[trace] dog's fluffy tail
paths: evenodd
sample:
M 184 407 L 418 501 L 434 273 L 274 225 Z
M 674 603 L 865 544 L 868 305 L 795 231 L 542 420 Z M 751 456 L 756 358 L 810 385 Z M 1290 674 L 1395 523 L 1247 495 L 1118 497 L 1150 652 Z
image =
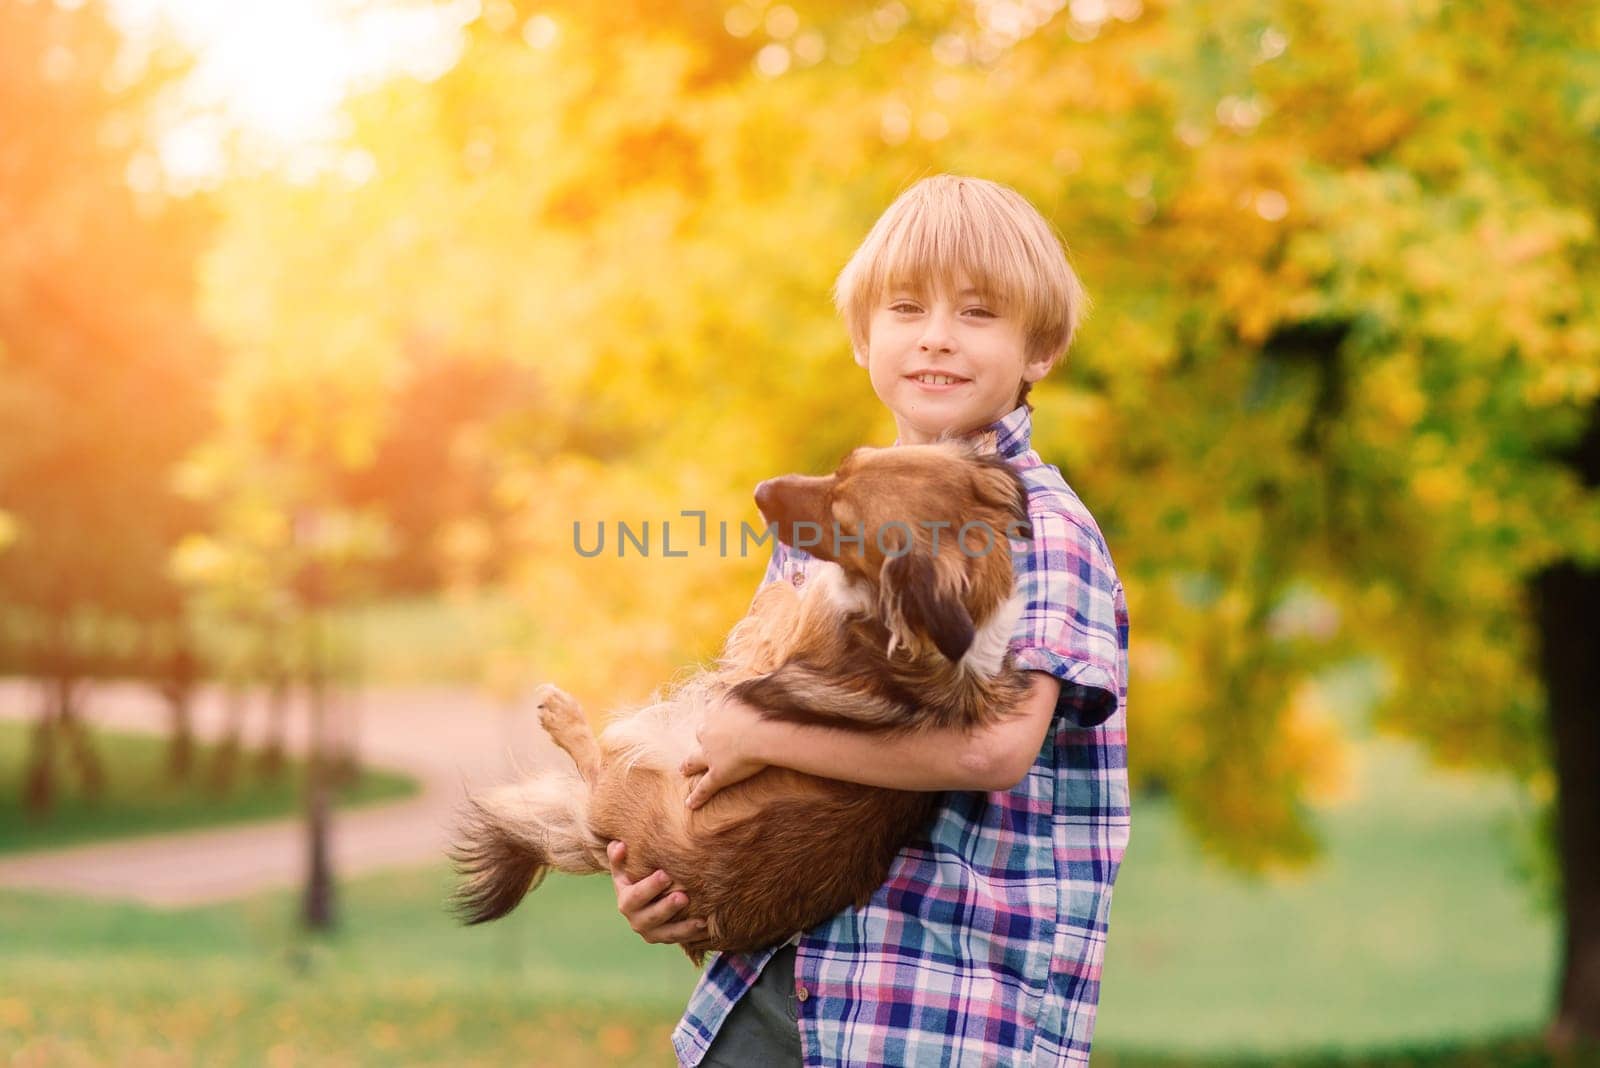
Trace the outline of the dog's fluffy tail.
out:
M 481 923 L 507 915 L 553 869 L 578 875 L 606 871 L 605 846 L 588 828 L 589 787 L 572 769 L 548 772 L 526 782 L 468 799 L 451 857 L 463 879 L 452 898 L 453 909 L 466 924 Z

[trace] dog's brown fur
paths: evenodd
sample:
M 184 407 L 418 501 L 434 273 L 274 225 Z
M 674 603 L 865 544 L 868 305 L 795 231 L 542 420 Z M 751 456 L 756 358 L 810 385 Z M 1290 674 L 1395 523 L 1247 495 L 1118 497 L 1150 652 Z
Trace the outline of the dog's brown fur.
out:
M 983 726 L 1015 709 L 1026 687 L 1004 650 L 1018 611 L 1007 535 L 1029 538 L 1025 488 L 1007 463 L 964 444 L 855 450 L 831 476 L 774 478 L 757 489 L 757 503 L 787 545 L 823 531 L 823 544 L 805 548 L 828 563 L 801 592 L 786 582 L 768 584 L 730 634 L 720 662 L 655 703 L 615 719 L 597 741 L 576 701 L 551 686 L 539 692 L 540 721 L 574 763 L 472 801 L 455 857 L 465 879 L 457 898 L 468 923 L 495 919 L 512 910 L 551 868 L 576 874 L 605 871 L 608 840 L 626 841 L 628 874 L 636 879 L 658 868 L 672 873 L 689 898 L 688 915 L 709 921 L 705 936 L 683 947 L 697 960 L 710 950 L 746 951 L 773 944 L 871 896 L 901 846 L 928 825 L 939 795 L 872 788 L 773 767 L 719 792 L 697 811 L 683 805 L 694 782 L 678 773 L 706 704 L 731 692 L 774 718 L 874 731 Z M 979 530 L 969 531 L 965 552 L 956 537 L 966 522 L 983 523 L 993 535 L 987 554 Z M 834 522 L 847 535 L 863 529 L 861 544 L 831 537 Z M 929 524 L 944 522 L 937 551 Z

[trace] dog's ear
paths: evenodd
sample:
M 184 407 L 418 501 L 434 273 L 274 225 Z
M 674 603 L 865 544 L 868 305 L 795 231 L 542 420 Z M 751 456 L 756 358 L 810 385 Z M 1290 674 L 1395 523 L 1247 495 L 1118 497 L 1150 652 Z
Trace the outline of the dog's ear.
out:
M 1010 536 L 1031 540 L 1032 534 L 1026 485 L 1011 464 L 997 456 L 979 457 L 980 462 L 972 473 L 973 489 L 978 500 L 985 505 L 1008 512 L 1010 519 L 1005 529 Z
M 960 583 L 941 576 L 938 562 L 926 553 L 914 550 L 885 560 L 880 576 L 880 597 L 885 608 L 885 621 L 891 632 L 891 652 L 896 644 L 919 645 L 928 640 L 950 661 L 959 662 L 975 640 L 975 627 L 961 596 Z

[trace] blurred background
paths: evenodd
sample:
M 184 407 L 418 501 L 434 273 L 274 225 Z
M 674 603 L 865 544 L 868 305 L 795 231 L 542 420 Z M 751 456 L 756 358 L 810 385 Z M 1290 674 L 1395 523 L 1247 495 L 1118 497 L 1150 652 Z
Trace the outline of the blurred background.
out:
M 748 490 L 772 473 L 828 471 L 849 448 L 893 439 L 828 301 L 830 281 L 881 210 L 917 177 L 952 170 L 1011 183 L 1060 228 L 1096 304 L 1078 345 L 1035 394 L 1035 444 L 1098 516 L 1127 589 L 1133 633 L 1128 724 L 1135 828 L 1114 898 L 1094 1061 L 1107 1065 L 1592 1065 L 1600 1032 L 1600 263 L 1600 10 L 1588 3 L 1062 0 L 683 0 L 453 0 L 0 0 L 0 1060 L 15 1064 L 658 1064 L 696 973 L 674 950 L 644 945 L 617 916 L 609 881 L 552 879 L 508 922 L 463 932 L 446 915 L 445 824 L 461 790 L 547 758 L 524 695 L 554 679 L 596 711 L 627 705 L 713 652 L 759 581 L 764 552 L 718 551 L 717 525 L 756 521 Z M 651 552 L 622 551 L 617 523 L 653 530 Z

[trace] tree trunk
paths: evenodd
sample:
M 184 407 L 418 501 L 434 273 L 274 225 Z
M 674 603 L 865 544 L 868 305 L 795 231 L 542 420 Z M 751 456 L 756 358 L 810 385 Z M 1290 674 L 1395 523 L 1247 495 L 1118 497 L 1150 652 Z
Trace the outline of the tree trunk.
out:
M 265 673 L 268 685 L 267 704 L 267 727 L 266 740 L 259 758 L 258 768 L 263 777 L 273 781 L 283 774 L 286 762 L 287 737 L 290 700 L 290 682 L 287 670 L 274 655 L 266 659 L 267 669 Z
M 314 931 L 329 931 L 334 925 L 334 891 L 330 852 L 330 755 L 328 751 L 328 689 L 323 672 L 321 650 L 316 629 L 317 623 L 312 622 L 308 654 L 309 707 L 311 717 L 306 781 L 308 869 L 303 905 L 303 922 L 307 929 Z
M 52 629 L 54 634 L 38 667 L 46 689 L 40 719 L 33 736 L 32 750 L 24 784 L 24 804 L 29 812 L 46 814 L 53 806 L 56 791 L 55 768 L 57 745 L 62 742 L 67 745 L 86 797 L 94 799 L 103 795 L 105 778 L 104 770 L 88 733 L 77 712 L 78 683 L 77 662 L 67 642 L 64 622 L 58 619 Z
M 199 666 L 185 636 L 180 633 L 174 650 L 167 662 L 167 677 L 162 681 L 161 689 L 169 704 L 171 731 L 168 754 L 168 773 L 176 781 L 186 781 L 193 771 L 194 755 L 194 739 L 192 721 L 192 702 L 198 675 Z
M 170 732 L 167 765 L 168 774 L 175 781 L 187 780 L 192 770 L 194 749 L 190 693 L 187 689 L 169 688 L 164 695 L 168 701 L 170 716 Z
M 53 683 L 47 683 L 40 705 L 39 718 L 32 733 L 30 749 L 24 781 L 23 800 L 25 811 L 36 818 L 46 816 L 53 808 L 55 800 L 55 755 L 57 735 L 57 700 Z
M 303 916 L 305 926 L 311 931 L 326 931 L 334 927 L 334 897 L 330 854 L 329 797 L 330 789 L 328 770 L 325 760 L 314 749 L 309 759 L 307 773 L 308 878 L 305 891 Z
M 242 686 L 234 682 L 228 682 L 224 691 L 225 715 L 224 731 L 213 756 L 208 775 L 208 786 L 215 793 L 224 794 L 232 790 L 237 780 L 243 743 L 244 725 L 248 708 L 246 693 Z
M 1571 1050 L 1576 1043 L 1600 1053 L 1600 570 L 1586 569 L 1568 559 L 1536 576 L 1531 589 L 1540 639 L 1540 666 L 1547 696 L 1553 770 L 1556 776 L 1556 836 L 1564 920 L 1560 985 L 1555 1013 L 1546 1037 L 1556 1050 Z M 1562 457 L 1588 488 L 1600 487 L 1600 406 L 1595 407 L 1584 436 Z
M 67 744 L 85 796 L 92 801 L 103 797 L 106 777 L 103 764 L 95 748 L 92 737 L 80 714 L 79 701 L 81 690 L 72 679 L 62 679 L 60 683 L 57 725 L 63 739 Z
M 332 784 L 336 790 L 341 790 L 355 783 L 360 775 L 359 755 L 357 745 L 359 725 L 358 697 L 353 687 L 342 686 L 335 689 L 336 697 L 330 705 L 333 716 L 332 733 L 337 739 L 333 760 Z
M 1569 562 L 1538 575 L 1533 588 L 1541 640 L 1541 667 L 1548 698 L 1553 766 L 1556 774 L 1556 828 L 1565 924 L 1559 996 L 1548 1038 L 1555 1047 L 1567 1047 L 1575 1041 L 1600 1042 L 1600 699 L 1600 572 L 1584 571 Z

